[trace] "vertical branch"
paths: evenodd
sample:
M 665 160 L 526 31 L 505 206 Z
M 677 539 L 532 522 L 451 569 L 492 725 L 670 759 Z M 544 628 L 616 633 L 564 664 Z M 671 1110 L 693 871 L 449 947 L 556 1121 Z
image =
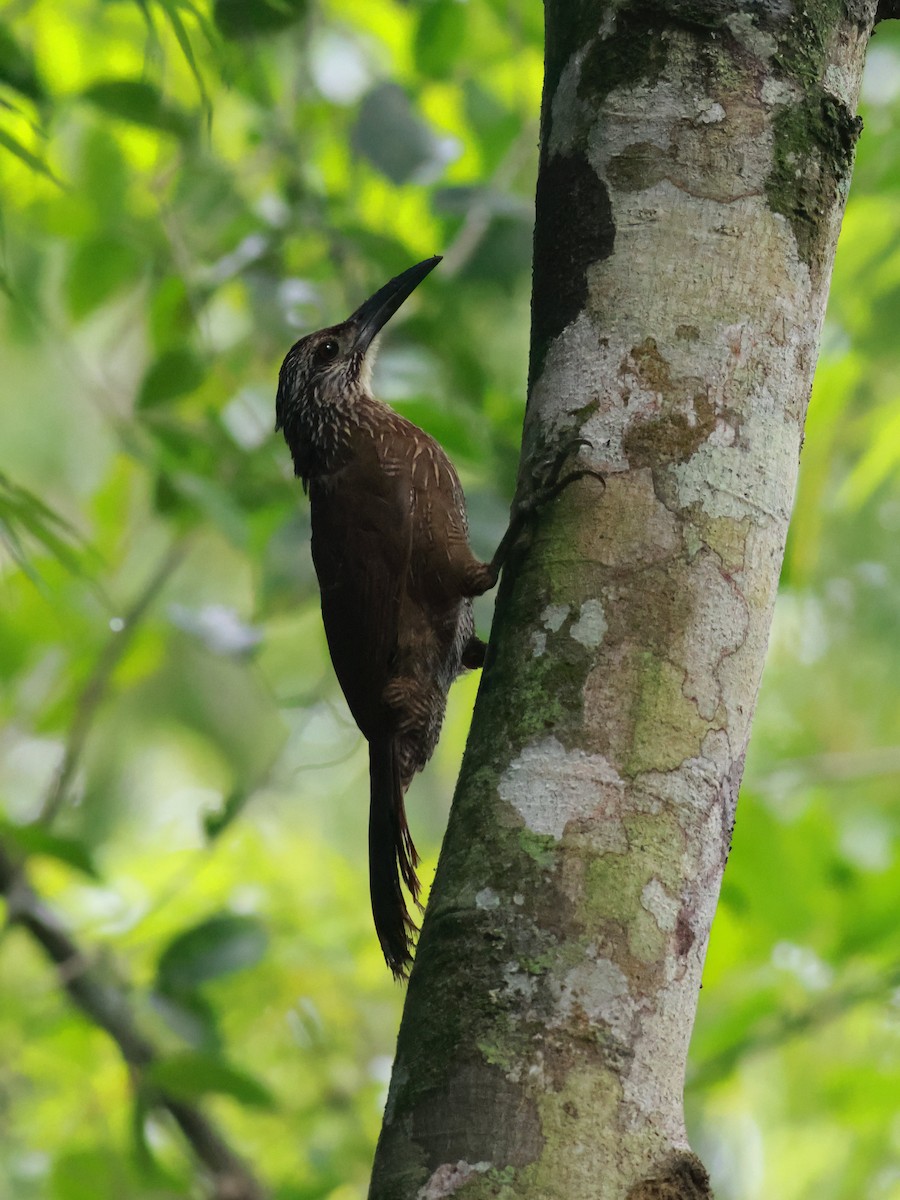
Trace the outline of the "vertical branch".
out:
M 524 462 L 580 437 L 588 447 L 581 456 L 607 483 L 573 482 L 540 517 L 532 543 L 512 560 L 501 584 L 485 674 L 409 989 L 369 1197 L 510 1196 L 528 1200 L 709 1200 L 709 1180 L 686 1140 L 682 1096 L 686 1055 L 764 658 L 793 496 L 804 418 L 858 125 L 854 109 L 876 0 L 845 8 L 821 1 L 798 9 L 773 0 L 697 6 L 546 0 L 546 62 L 536 213 L 532 340 Z

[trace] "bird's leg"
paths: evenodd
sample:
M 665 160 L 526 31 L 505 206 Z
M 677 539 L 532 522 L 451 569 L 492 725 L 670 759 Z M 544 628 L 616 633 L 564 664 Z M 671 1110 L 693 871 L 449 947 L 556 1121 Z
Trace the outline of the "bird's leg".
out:
M 601 473 L 589 467 L 579 468 L 562 474 L 564 465 L 571 455 L 583 446 L 592 445 L 588 440 L 579 436 L 568 441 L 557 454 L 538 463 L 535 485 L 525 498 L 516 498 L 512 507 L 510 523 L 490 563 L 496 580 L 512 548 L 528 522 L 533 519 L 537 512 L 556 497 L 573 482 L 588 476 L 596 478 L 605 485 L 605 479 Z

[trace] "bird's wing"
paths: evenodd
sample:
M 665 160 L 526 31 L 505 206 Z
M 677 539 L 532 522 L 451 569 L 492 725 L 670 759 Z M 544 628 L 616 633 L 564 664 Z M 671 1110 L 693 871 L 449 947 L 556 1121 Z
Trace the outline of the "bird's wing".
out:
M 399 462 L 387 472 L 372 448 L 371 453 L 356 453 L 349 465 L 312 488 L 312 557 L 320 584 L 323 619 L 334 668 L 351 711 L 362 732 L 369 739 L 389 732 L 390 715 L 382 699 L 397 643 L 400 608 L 409 570 L 412 525 L 408 473 Z

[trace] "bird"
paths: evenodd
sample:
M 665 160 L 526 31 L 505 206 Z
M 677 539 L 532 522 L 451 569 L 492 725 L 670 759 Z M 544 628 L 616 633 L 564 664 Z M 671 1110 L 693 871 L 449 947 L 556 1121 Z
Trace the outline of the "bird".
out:
M 487 645 L 475 634 L 472 601 L 495 585 L 509 551 L 535 507 L 588 470 L 559 477 L 559 466 L 571 449 L 571 442 L 543 473 L 541 484 L 527 500 L 514 503 L 510 523 L 491 562 L 480 561 L 470 548 L 465 498 L 456 470 L 438 441 L 372 394 L 372 370 L 379 336 L 385 325 L 442 258 L 436 254 L 391 278 L 342 322 L 302 336 L 287 353 L 280 368 L 276 399 L 276 430 L 282 432 L 311 508 L 311 553 L 319 584 L 323 622 L 333 667 L 351 713 L 368 744 L 370 785 L 368 840 L 370 896 L 375 929 L 387 964 L 397 980 L 408 976 L 416 927 L 404 897 L 404 885 L 419 908 L 418 858 L 406 816 L 404 797 L 414 775 L 425 767 L 437 744 L 451 684 L 463 671 L 483 666 Z
M 353 718 L 368 742 L 370 782 L 369 839 L 370 896 L 375 927 L 384 956 L 395 977 L 404 978 L 411 964 L 414 927 L 401 885 L 419 903 L 418 857 L 407 822 L 404 797 L 413 776 L 427 764 L 437 744 L 451 684 L 462 671 L 483 665 L 486 644 L 474 634 L 472 599 L 495 585 L 500 565 L 479 561 L 470 548 L 465 500 L 457 471 L 434 438 L 373 395 L 371 381 L 377 335 L 441 258 L 437 254 L 392 278 L 344 321 L 305 336 L 293 345 L 280 368 L 276 404 L 276 430 L 281 430 L 311 505 L 312 557 L 319 584 L 324 627 L 333 667 Z

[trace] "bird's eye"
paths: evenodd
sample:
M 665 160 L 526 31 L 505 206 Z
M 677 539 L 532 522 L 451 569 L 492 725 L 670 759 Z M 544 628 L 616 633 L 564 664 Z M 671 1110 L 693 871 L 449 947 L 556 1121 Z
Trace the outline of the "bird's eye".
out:
M 337 341 L 333 339 L 329 339 L 320 343 L 316 350 L 316 360 L 322 363 L 326 363 L 335 359 L 339 351 L 339 346 Z

